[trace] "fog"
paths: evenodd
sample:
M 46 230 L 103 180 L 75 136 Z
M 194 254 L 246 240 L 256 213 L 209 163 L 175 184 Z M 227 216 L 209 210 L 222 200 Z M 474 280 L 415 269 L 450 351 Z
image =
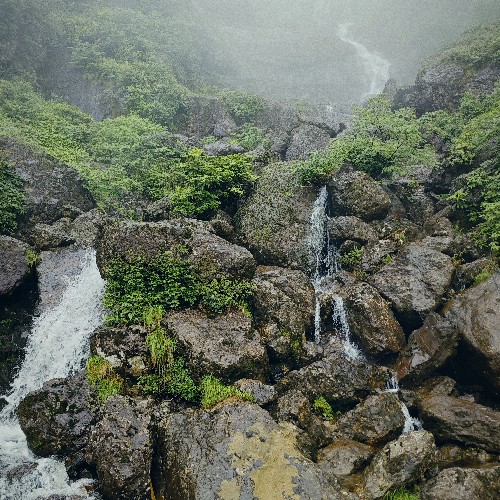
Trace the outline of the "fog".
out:
M 191 0 L 190 16 L 207 34 L 207 65 L 211 65 L 223 84 L 261 93 L 276 98 L 301 99 L 328 102 L 357 101 L 382 90 L 387 79 L 392 78 L 402 85 L 414 79 L 422 62 L 446 44 L 455 39 L 464 31 L 477 24 L 500 18 L 500 2 L 496 0 L 243 0 Z

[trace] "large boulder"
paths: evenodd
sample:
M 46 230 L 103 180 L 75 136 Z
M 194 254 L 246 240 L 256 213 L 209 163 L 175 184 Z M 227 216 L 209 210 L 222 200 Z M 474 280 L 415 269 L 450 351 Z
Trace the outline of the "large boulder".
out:
M 446 317 L 457 330 L 460 338 L 460 349 L 467 360 L 467 364 L 471 371 L 489 385 L 495 391 L 500 392 L 500 273 L 498 272 L 487 280 L 457 296 L 447 308 Z
M 151 419 L 148 409 L 150 405 L 146 400 L 136 400 L 122 396 L 114 395 L 107 400 L 102 410 L 102 418 L 92 431 L 87 448 L 87 460 L 96 467 L 101 491 L 105 499 L 151 499 L 150 480 L 150 473 L 152 454 L 152 439 L 149 429 Z
M 431 467 L 434 460 L 435 447 L 433 435 L 426 431 L 417 431 L 404 434 L 396 440 L 389 443 L 377 453 L 365 472 L 364 490 L 367 498 L 374 499 L 383 498 L 386 493 L 392 489 L 416 482 L 423 479 L 424 475 Z
M 344 166 L 334 174 L 328 184 L 328 188 L 330 196 L 332 212 L 335 215 L 348 215 L 355 216 L 367 222 L 377 219 L 383 219 L 388 213 L 391 206 L 391 201 L 389 196 L 379 183 L 378 183 L 367 174 L 363 172 L 357 171 L 348 166 Z
M 316 190 L 311 187 L 304 188 L 300 186 L 298 176 L 292 164 L 286 163 L 278 163 L 264 167 L 252 193 L 242 205 L 237 214 L 236 221 L 237 233 L 242 242 L 253 252 L 259 263 L 266 265 L 274 265 L 309 271 L 314 268 L 314 263 L 311 258 L 308 240 L 312 210 L 317 196 Z
M 370 279 L 370 283 L 387 299 L 391 302 L 397 317 L 404 327 L 411 330 L 420 327 L 426 315 L 437 308 L 441 303 L 444 295 L 450 286 L 454 270 L 454 266 L 450 257 L 423 245 L 411 244 L 400 253 L 396 259 L 385 266 Z
M 308 158 L 312 152 L 325 148 L 329 144 L 330 136 L 328 132 L 316 126 L 307 124 L 299 126 L 299 127 L 291 132 L 291 138 L 286 152 L 285 159 L 286 161 L 297 160 L 303 160 Z
M 187 365 L 193 373 L 203 374 L 209 373 L 228 381 L 233 381 L 245 377 L 264 377 L 268 367 L 268 359 L 265 349 L 260 342 L 260 336 L 252 327 L 251 319 L 241 311 L 232 311 L 224 315 L 212 317 L 201 311 L 195 310 L 185 310 L 170 312 L 165 319 L 167 330 L 177 342 L 179 353 L 185 357 Z
M 368 355 L 381 356 L 400 352 L 405 345 L 405 338 L 402 328 L 395 318 L 387 301 L 382 298 L 375 288 L 364 282 L 358 282 L 345 288 L 341 291 L 348 314 L 347 319 L 351 334 L 355 340 Z
M 496 453 L 500 448 L 500 413 L 491 409 L 464 399 L 438 395 L 428 398 L 424 398 L 418 402 L 421 418 L 425 427 L 432 431 L 438 441 L 443 442 L 451 441 L 479 447 Z
M 456 467 L 444 470 L 436 477 L 425 483 L 420 491 L 420 496 L 422 500 L 467 500 L 471 499 L 492 500 L 497 499 L 500 491 L 500 465 L 491 465 L 480 468 L 466 468 Z
M 376 233 L 369 224 L 354 216 L 339 216 L 328 219 L 328 230 L 330 241 L 339 242 L 347 240 L 355 241 L 364 245 L 370 241 L 376 241 L 378 238 Z
M 401 354 L 397 362 L 396 368 L 398 379 L 402 384 L 411 383 L 417 383 L 426 380 L 430 374 L 445 364 L 445 362 L 456 354 L 457 346 L 457 338 L 456 329 L 443 317 L 435 313 L 430 313 L 427 317 L 422 327 L 412 333 L 409 338 L 407 346 Z
M 30 272 L 30 267 L 27 261 L 27 252 L 30 247 L 26 244 L 16 239 L 6 236 L 0 236 L 0 296 L 11 294 L 19 285 L 21 285 Z
M 336 499 L 341 497 L 336 487 L 324 480 L 320 468 L 302 455 L 297 446 L 297 429 L 289 424 L 278 425 L 264 409 L 248 403 L 228 403 L 211 411 L 191 410 L 167 415 L 156 427 L 157 443 L 152 474 L 155 497 L 174 500 L 195 499 L 277 498 L 316 499 Z

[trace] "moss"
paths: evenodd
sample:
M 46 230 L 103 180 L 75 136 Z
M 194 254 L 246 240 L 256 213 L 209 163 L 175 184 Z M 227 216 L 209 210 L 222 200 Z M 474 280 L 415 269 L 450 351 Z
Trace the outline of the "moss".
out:
M 202 380 L 200 384 L 201 400 L 202 408 L 209 409 L 221 402 L 230 398 L 232 398 L 244 401 L 255 402 L 255 398 L 248 393 L 240 390 L 233 386 L 226 386 L 217 378 L 211 375 L 206 375 Z
M 418 487 L 416 486 L 410 487 L 411 486 L 399 488 L 396 490 L 387 493 L 383 498 L 383 500 L 419 500 L 420 496 Z
M 111 395 L 123 393 L 123 380 L 115 374 L 111 364 L 105 359 L 97 355 L 94 355 L 89 358 L 86 365 L 87 379 L 90 385 L 96 390 L 98 398 L 101 402 L 106 401 Z

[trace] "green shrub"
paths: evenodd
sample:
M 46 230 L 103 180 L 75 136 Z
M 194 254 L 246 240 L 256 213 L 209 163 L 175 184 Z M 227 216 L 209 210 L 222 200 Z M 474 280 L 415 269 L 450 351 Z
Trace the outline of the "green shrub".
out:
M 241 122 L 252 122 L 256 117 L 265 107 L 265 102 L 263 98 L 257 95 L 234 89 L 229 89 L 220 92 L 221 98 L 228 107 L 232 115 Z
M 387 493 L 383 498 L 383 500 L 419 500 L 420 496 L 419 494 L 419 490 L 417 486 L 411 487 L 402 487 L 396 490 Z
M 346 253 L 342 253 L 339 257 L 339 263 L 343 266 L 350 270 L 360 269 L 362 265 L 362 260 L 364 251 L 363 247 L 358 247 L 353 249 Z
M 96 389 L 99 400 L 103 403 L 109 397 L 114 394 L 120 394 L 123 390 L 123 380 L 115 374 L 111 365 L 108 361 L 101 357 L 93 354 L 88 360 L 86 366 L 87 379 L 90 385 Z
M 241 308 L 246 311 L 248 310 L 248 300 L 253 292 L 253 286 L 251 282 L 246 280 L 231 280 L 224 277 L 219 279 L 215 279 L 209 282 L 202 282 L 199 289 L 200 297 L 200 302 L 202 306 L 212 313 L 221 314 L 233 308 Z
M 172 365 L 174 361 L 174 353 L 176 348 L 176 344 L 174 340 L 166 334 L 162 328 L 151 331 L 146 338 L 146 344 L 150 352 L 153 364 L 159 372 L 163 371 L 165 367 Z
M 35 267 L 41 262 L 41 258 L 39 254 L 34 250 L 32 248 L 28 248 L 25 253 L 25 259 L 27 264 L 30 268 Z
M 323 418 L 327 420 L 333 420 L 337 418 L 342 412 L 335 412 L 331 406 L 323 396 L 319 396 L 314 400 L 313 405 L 314 410 Z
M 17 228 L 18 218 L 26 209 L 26 196 L 23 187 L 23 180 L 16 172 L 14 168 L 4 159 L 0 158 L 0 234 L 13 234 Z
M 203 408 L 208 409 L 227 399 L 232 398 L 245 401 L 255 402 L 255 398 L 251 395 L 238 389 L 233 386 L 226 386 L 217 378 L 211 375 L 207 375 L 202 380 L 199 387 L 201 395 L 201 404 Z
M 245 123 L 240 127 L 239 131 L 231 135 L 231 142 L 239 145 L 247 151 L 251 151 L 257 148 L 258 146 L 263 145 L 265 149 L 269 149 L 270 145 L 270 140 L 266 137 L 262 128 L 255 126 L 250 123 Z

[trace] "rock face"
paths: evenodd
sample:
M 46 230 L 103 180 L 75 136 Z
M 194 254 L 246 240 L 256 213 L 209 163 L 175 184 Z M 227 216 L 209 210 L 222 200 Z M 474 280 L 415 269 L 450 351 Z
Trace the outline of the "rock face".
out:
M 150 485 L 150 472 L 152 453 L 152 442 L 149 430 L 150 418 L 147 409 L 150 404 L 146 401 L 139 401 L 116 395 L 110 397 L 106 402 L 102 411 L 103 416 L 100 422 L 93 428 L 87 449 L 87 460 L 96 467 L 102 492 L 105 498 L 114 499 L 146 499 L 151 498 Z
M 474 499 L 495 500 L 498 496 L 500 489 L 500 465 L 491 465 L 480 469 L 456 467 L 444 470 L 436 477 L 425 483 L 420 492 L 422 500 L 443 500 Z
M 347 240 L 351 240 L 363 244 L 377 240 L 377 235 L 370 225 L 366 223 L 357 217 L 351 216 L 339 216 L 331 218 L 328 222 L 328 229 L 329 237 L 331 241 L 341 242 Z
M 314 125 L 302 125 L 291 132 L 291 137 L 285 157 L 285 161 L 296 160 L 303 160 L 308 158 L 313 151 L 319 150 L 324 148 L 329 144 L 330 136 L 328 132 Z
M 434 440 L 431 433 L 424 431 L 417 431 L 404 434 L 398 439 L 389 443 L 377 453 L 366 470 L 364 487 L 366 496 L 375 499 L 382 498 L 386 493 L 395 487 L 399 487 L 420 480 L 431 466 L 433 462 L 435 449 Z
M 397 317 L 405 328 L 418 328 L 422 323 L 422 319 L 439 305 L 442 297 L 450 286 L 454 268 L 450 257 L 439 252 L 418 244 L 410 244 L 396 259 L 385 266 L 371 278 L 370 282 L 381 294 L 391 302 Z
M 500 391 L 500 273 L 497 273 L 484 282 L 466 291 L 452 302 L 446 314 L 447 318 L 458 331 L 461 343 L 461 348 L 467 357 L 471 370 L 496 391 Z
M 402 328 L 396 320 L 388 304 L 372 286 L 363 282 L 359 282 L 343 289 L 341 293 L 348 313 L 347 318 L 350 330 L 353 337 L 366 353 L 375 356 L 381 356 L 400 352 L 406 343 Z
M 500 448 L 500 413 L 478 404 L 463 399 L 446 396 L 434 396 L 429 398 L 424 398 L 419 402 L 420 414 L 425 427 L 433 432 L 437 440 L 442 442 L 453 441 L 482 448 L 496 453 Z
M 29 273 L 30 269 L 26 259 L 26 253 L 29 248 L 29 246 L 13 238 L 6 236 L 0 236 L 0 296 L 10 294 L 22 283 Z
M 367 222 L 377 219 L 383 219 L 387 214 L 391 206 L 391 201 L 389 196 L 382 187 L 367 174 L 363 172 L 356 171 L 349 167 L 345 166 L 335 173 L 328 184 L 328 189 L 330 194 L 332 213 L 335 215 L 348 215 L 355 216 Z
M 243 204 L 237 214 L 236 221 L 237 233 L 243 244 L 251 250 L 260 264 L 281 266 L 308 271 L 312 269 L 314 265 L 309 254 L 307 239 L 310 227 L 310 219 L 314 202 L 317 196 L 315 189 L 299 187 L 298 177 L 291 164 L 284 163 L 269 165 L 263 168 L 253 192 Z
M 177 341 L 179 352 L 185 357 L 187 366 L 195 373 L 208 373 L 232 382 L 245 376 L 263 377 L 268 367 L 268 361 L 266 351 L 260 343 L 260 335 L 252 329 L 251 320 L 242 311 L 234 311 L 222 316 L 211 317 L 201 311 L 193 310 L 171 312 L 166 318 L 167 329 Z
M 457 336 L 455 328 L 447 320 L 435 313 L 430 313 L 427 317 L 422 327 L 411 334 L 406 347 L 398 360 L 396 369 L 399 380 L 402 384 L 420 382 L 425 380 L 434 371 L 442 366 L 450 358 L 456 354 L 457 344 Z
M 212 411 L 192 410 L 168 415 L 159 424 L 157 429 L 158 439 L 156 466 L 152 474 L 156 498 L 168 498 L 174 500 L 255 498 L 334 499 L 341 498 L 336 488 L 324 480 L 319 467 L 308 460 L 298 451 L 296 430 L 292 425 L 280 426 L 274 422 L 267 412 L 257 406 L 246 403 L 229 403 Z
M 55 379 L 45 383 L 41 389 L 31 393 L 20 403 L 17 412 L 21 427 L 26 435 L 29 446 L 37 455 L 46 456 L 56 455 L 60 456 L 67 455 L 71 457 L 68 465 L 76 468 L 84 462 L 84 454 L 90 432 L 97 420 L 97 413 L 98 407 L 92 391 L 87 382 L 84 371 L 79 374 L 65 379 Z

